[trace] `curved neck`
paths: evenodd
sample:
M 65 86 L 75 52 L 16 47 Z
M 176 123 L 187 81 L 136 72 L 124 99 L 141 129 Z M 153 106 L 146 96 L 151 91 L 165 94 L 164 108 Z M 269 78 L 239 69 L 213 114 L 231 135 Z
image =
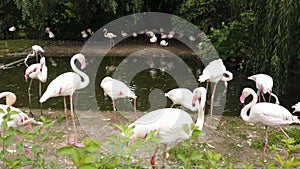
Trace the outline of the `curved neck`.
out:
M 251 89 L 250 94 L 251 94 L 253 98 L 252 101 L 243 107 L 240 114 L 243 120 L 247 122 L 249 122 L 249 116 L 247 114 L 248 110 L 252 108 L 251 107 L 255 105 L 256 104 L 258 99 L 256 93 L 252 90 Z
M 6 105 L 11 106 L 15 103 L 16 99 L 16 95 L 10 92 L 4 92 L 0 93 L 0 98 L 6 97 Z
M 107 31 L 108 30 L 104 29 L 104 36 L 107 37 Z
M 196 124 L 195 125 L 199 127 L 199 130 L 202 130 L 204 122 L 204 116 L 205 112 L 204 108 L 206 100 L 206 93 L 202 93 L 201 96 L 200 107 L 198 109 L 198 116 L 196 122 Z
M 70 62 L 72 70 L 76 73 L 80 75 L 83 79 L 83 82 L 80 83 L 80 85 L 79 89 L 84 88 L 89 84 L 89 77 L 83 72 L 78 69 L 75 64 L 75 60 L 78 59 L 73 57 Z
M 233 74 L 230 72 L 226 70 L 224 73 L 226 76 L 227 74 L 227 77 L 223 75 L 222 80 L 225 81 L 229 81 L 233 79 Z

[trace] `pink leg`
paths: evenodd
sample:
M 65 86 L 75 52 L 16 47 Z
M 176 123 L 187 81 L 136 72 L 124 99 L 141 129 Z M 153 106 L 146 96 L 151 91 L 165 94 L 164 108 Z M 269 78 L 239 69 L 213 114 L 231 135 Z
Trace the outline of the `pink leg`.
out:
M 66 103 L 66 98 L 64 95 L 63 99 L 64 98 L 63 102 L 64 100 L 64 108 L 66 119 L 67 134 L 67 144 L 72 144 L 70 140 L 70 128 L 68 122 L 68 111 Z
M 78 143 L 78 139 L 76 127 L 74 115 L 73 106 L 72 95 L 70 95 L 70 108 L 73 125 L 74 135 L 74 140 L 75 144 L 73 144 L 77 147 L 83 147 L 85 146 L 81 143 Z
M 41 99 L 41 81 L 39 81 L 39 96 Z M 42 103 L 40 103 L 40 111 L 41 115 L 43 115 L 42 110 Z
M 30 82 L 28 89 L 28 93 L 29 107 L 29 115 L 32 115 L 31 106 L 31 99 L 30 92 L 33 79 L 31 79 Z
M 262 156 L 263 162 L 265 159 L 266 150 L 268 143 L 268 126 L 265 126 L 266 130 L 265 141 L 263 154 L 263 158 Z
M 207 126 L 213 129 L 215 129 L 215 128 L 212 124 L 213 116 L 213 112 L 214 98 L 215 93 L 217 85 L 217 83 L 215 83 L 214 86 L 211 97 L 211 101 L 210 114 L 210 125 L 204 124 Z
M 151 158 L 150 162 L 152 167 L 152 169 L 156 169 L 155 164 L 155 157 L 158 150 L 158 146 L 157 146 L 154 152 L 152 157 Z
M 283 130 L 281 126 L 279 126 L 281 131 L 282 131 L 287 138 L 290 139 L 290 138 L 287 133 Z
M 270 91 L 269 100 L 270 103 L 271 101 L 271 95 L 272 91 Z
M 163 160 L 162 169 L 165 169 L 166 168 L 165 164 L 166 166 L 166 161 L 168 154 L 167 148 L 167 144 L 164 144 L 164 148 L 165 152 Z
M 113 108 L 114 112 L 114 123 L 116 123 L 116 109 L 114 100 L 112 99 Z
M 264 101 L 265 103 L 266 101 L 266 100 L 264 96 L 263 92 L 261 92 L 262 97 Z
M 136 98 L 134 98 L 134 108 L 135 118 L 138 119 L 137 113 L 136 110 Z

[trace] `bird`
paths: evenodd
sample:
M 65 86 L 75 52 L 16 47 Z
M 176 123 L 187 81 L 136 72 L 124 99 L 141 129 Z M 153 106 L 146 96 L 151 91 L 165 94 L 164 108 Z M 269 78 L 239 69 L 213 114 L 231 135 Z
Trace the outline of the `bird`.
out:
M 82 89 L 86 87 L 89 83 L 89 78 L 85 73 L 81 71 L 76 67 L 75 62 L 76 60 L 80 62 L 82 70 L 86 67 L 86 62 L 85 57 L 83 54 L 79 53 L 73 56 L 70 61 L 71 69 L 72 67 L 73 72 L 67 72 L 60 75 L 53 80 L 51 81 L 46 90 L 40 99 L 40 103 L 42 103 L 52 97 L 63 96 L 64 100 L 64 106 L 66 118 L 66 125 L 68 129 L 68 138 L 67 143 L 73 145 L 77 147 L 83 147 L 83 144 L 79 143 L 78 144 L 77 134 L 74 116 L 73 107 L 73 95 L 76 90 Z M 74 136 L 74 141 L 70 140 L 68 121 L 68 115 L 66 103 L 66 96 L 70 96 L 70 106 L 71 116 L 73 124 Z
M 166 47 L 164 46 L 168 46 L 168 42 L 165 41 L 167 40 L 161 40 L 160 43 L 160 45 Z
M 105 32 L 104 35 L 104 37 L 109 38 L 110 42 L 110 48 L 114 46 L 114 42 L 113 38 L 116 38 L 118 36 L 114 34 L 109 32 L 108 34 L 106 27 L 105 29 L 104 27 L 103 32 Z
M 148 133 L 152 131 L 156 131 L 156 135 L 160 137 L 157 143 L 164 144 L 165 151 L 164 156 L 163 163 L 165 164 L 168 155 L 167 150 L 167 144 L 172 142 L 181 141 L 190 138 L 192 132 L 186 133 L 182 125 L 188 125 L 190 130 L 193 123 L 199 130 L 202 130 L 204 119 L 204 112 L 203 108 L 206 98 L 206 89 L 203 87 L 199 87 L 195 93 L 195 98 L 201 98 L 200 108 L 198 110 L 198 114 L 197 118 L 195 125 L 194 123 L 192 117 L 188 113 L 183 110 L 174 108 L 164 108 L 152 111 L 148 113 L 129 125 L 129 127 L 134 127 L 133 130 L 134 133 L 132 137 L 133 140 L 139 137 L 146 137 Z M 155 158 L 158 148 L 158 144 L 151 158 L 150 162 L 153 168 L 155 164 Z
M 196 104 L 192 104 L 194 94 L 188 89 L 186 88 L 176 88 L 171 90 L 166 93 L 165 92 L 165 96 L 172 100 L 173 104 L 172 103 L 171 108 L 175 105 L 181 105 L 186 108 L 187 108 L 192 111 L 197 111 L 199 107 L 199 103 L 198 99 L 195 103 Z
M 268 93 L 270 94 L 269 101 L 270 102 L 271 97 L 272 93 L 273 81 L 272 77 L 266 74 L 256 74 L 248 77 L 249 80 L 253 80 L 256 84 L 256 88 L 258 89 L 257 94 L 259 96 L 258 99 L 259 103 L 260 101 L 260 96 L 262 96 L 263 100 L 266 102 L 264 95 L 264 94 Z
M 87 31 L 91 36 L 94 34 L 94 33 L 91 28 L 88 28 Z
M 4 119 L 3 119 L 6 114 L 10 112 L 7 112 L 8 108 L 10 108 L 10 111 L 15 113 L 10 115 L 10 119 L 7 122 L 8 129 L 10 127 L 17 128 L 17 127 L 29 125 L 29 127 L 32 123 L 40 125 L 44 125 L 43 124 L 42 122 L 37 122 L 34 120 L 35 119 L 28 116 L 28 115 L 19 109 L 15 107 L 12 106 L 16 101 L 17 98 L 15 94 L 11 92 L 7 91 L 0 93 L 0 98 L 6 97 L 6 104 L 0 104 L 0 110 L 1 108 L 4 112 L 5 113 L 0 113 L 0 122 L 1 126 Z M 1 131 L 2 127 L 1 129 L 0 127 L 0 133 Z
M 48 36 L 51 40 L 55 38 L 55 36 L 53 32 L 51 31 L 48 32 L 49 36 Z
M 264 160 L 266 149 L 268 142 L 268 126 L 276 126 L 285 125 L 289 124 L 296 123 L 300 124 L 300 122 L 297 116 L 293 116 L 286 108 L 280 105 L 272 103 L 264 102 L 257 103 L 258 97 L 254 90 L 250 88 L 244 88 L 240 97 L 240 102 L 244 104 L 245 102 L 245 98 L 247 98 L 251 94 L 253 98 L 251 102 L 244 106 L 241 110 L 240 114 L 243 120 L 247 122 L 254 123 L 260 122 L 266 126 L 266 132 L 264 149 L 263 154 L 263 160 Z M 286 137 L 289 138 L 289 137 L 281 127 L 280 128 L 281 130 Z M 250 113 L 248 116 L 247 113 L 250 108 Z
M 28 67 L 27 60 L 31 57 L 36 56 L 36 62 L 38 62 L 38 57 L 41 56 L 41 53 L 45 52 L 41 46 L 37 45 L 33 45 L 32 48 L 33 53 L 32 54 L 28 54 L 24 61 L 24 63 L 26 66 L 27 67 Z
M 121 33 L 122 38 L 123 37 L 127 37 L 129 35 L 127 33 L 122 30 Z
M 298 102 L 298 103 L 292 106 L 292 108 L 296 109 L 291 113 L 293 113 L 300 112 L 300 102 Z
M 82 30 L 81 33 L 82 38 L 86 41 L 86 40 L 88 37 L 88 35 L 85 30 Z
M 216 89 L 217 83 L 220 81 L 224 81 L 225 86 L 227 89 L 227 82 L 233 79 L 233 74 L 230 72 L 226 70 L 226 68 L 223 63 L 222 59 L 218 59 L 211 61 L 204 69 L 201 76 L 200 74 L 198 81 L 201 83 L 205 81 L 207 81 L 206 90 L 208 89 L 208 82 L 214 83 L 214 87 L 211 96 L 210 117 L 210 121 L 212 122 L 212 114 L 213 110 L 214 96 Z M 211 128 L 214 126 L 210 126 Z
M 157 41 L 157 37 L 155 35 L 151 37 L 150 40 L 151 43 L 154 43 L 154 47 L 155 46 Z
M 45 57 L 41 57 L 40 62 L 40 63 L 33 64 L 28 67 L 25 71 L 25 77 L 26 83 L 28 78 L 30 78 L 31 79 L 28 87 L 28 91 L 29 107 L 30 111 L 29 114 L 32 118 L 33 116 L 31 109 L 31 99 L 30 92 L 33 79 L 38 79 L 39 81 L 39 97 L 41 97 L 41 82 L 45 83 L 47 79 L 48 69 L 46 65 L 46 61 Z M 41 114 L 42 116 L 42 104 L 40 104 Z
M 124 98 L 129 97 L 127 98 L 132 98 L 134 102 L 134 108 L 135 118 L 137 119 L 136 105 L 136 101 L 137 97 L 134 92 L 130 90 L 130 89 L 126 84 L 121 81 L 117 80 L 107 76 L 108 77 L 103 78 L 100 85 L 103 90 L 104 90 L 104 94 L 109 96 L 111 98 L 113 106 L 114 114 L 114 121 L 116 124 L 116 110 L 117 112 L 114 99 L 115 100 L 119 98 Z
M 17 30 L 15 26 L 11 26 L 9 29 L 10 32 L 13 32 L 13 37 L 15 40 L 15 34 L 16 30 Z

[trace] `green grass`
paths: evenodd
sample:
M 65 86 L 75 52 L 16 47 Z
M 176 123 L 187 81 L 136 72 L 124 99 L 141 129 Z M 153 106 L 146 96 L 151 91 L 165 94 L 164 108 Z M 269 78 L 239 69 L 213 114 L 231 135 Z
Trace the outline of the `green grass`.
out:
M 31 51 L 31 46 L 33 45 L 38 44 L 41 46 L 43 46 L 50 42 L 48 42 L 43 40 L 24 39 L 17 39 L 15 40 L 0 40 L 0 56 L 4 56 L 5 54 L 12 53 L 17 53 Z

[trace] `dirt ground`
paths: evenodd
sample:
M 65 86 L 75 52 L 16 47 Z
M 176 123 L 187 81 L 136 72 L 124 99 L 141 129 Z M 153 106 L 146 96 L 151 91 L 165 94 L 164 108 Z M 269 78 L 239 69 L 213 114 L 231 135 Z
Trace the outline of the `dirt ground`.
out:
M 265 129 L 263 125 L 257 124 L 253 125 L 253 124 L 246 123 L 239 117 L 218 116 L 216 117 L 219 121 L 215 130 L 205 127 L 197 145 L 196 149 L 200 151 L 205 151 L 210 150 L 216 153 L 219 153 L 228 160 L 233 162 L 237 168 L 242 168 L 242 164 L 252 163 L 256 166 L 260 165 L 258 161 L 262 156 L 262 150 L 251 146 L 254 140 L 257 140 L 264 137 Z M 50 133 L 49 139 L 43 143 L 42 147 L 44 148 L 44 155 L 46 162 L 46 166 L 50 167 L 50 162 L 55 162 L 55 165 L 59 168 L 75 168 L 70 158 L 65 156 L 56 156 L 56 150 L 61 147 L 66 146 L 67 132 L 63 111 L 52 111 L 48 118 L 53 122 L 53 126 L 50 127 L 43 130 L 44 133 Z M 91 130 L 86 130 L 86 124 L 79 122 L 77 117 L 76 122 L 79 135 L 79 141 L 83 141 L 85 137 L 91 136 L 91 133 L 98 130 L 102 132 L 100 128 L 96 127 L 92 121 L 94 120 L 98 121 L 97 117 L 91 117 L 90 125 Z M 111 126 L 109 119 L 113 119 L 113 112 L 108 111 L 104 113 L 104 116 L 100 116 Z M 177 157 L 173 154 L 168 159 L 168 164 L 174 167 L 178 163 L 173 160 Z M 269 147 L 267 150 L 267 160 L 273 161 L 274 154 Z M 147 157 L 144 164 L 142 164 L 143 167 L 150 168 L 149 161 L 150 157 Z M 162 158 L 162 154 L 158 154 L 157 159 L 158 163 L 160 163 Z M 286 128 L 300 127 L 298 126 L 287 126 Z M 269 130 L 280 130 L 277 128 L 272 128 Z M 85 114 L 81 114 L 80 117 L 86 116 Z

